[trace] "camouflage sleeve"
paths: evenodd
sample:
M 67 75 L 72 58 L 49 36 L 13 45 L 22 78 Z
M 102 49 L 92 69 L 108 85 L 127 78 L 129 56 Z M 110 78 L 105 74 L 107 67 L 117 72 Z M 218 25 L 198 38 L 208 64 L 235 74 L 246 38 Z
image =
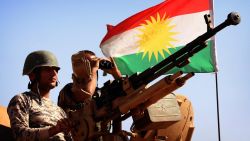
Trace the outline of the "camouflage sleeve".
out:
M 65 93 L 63 88 L 59 93 L 57 104 L 59 106 L 63 109 L 65 110 L 65 103 L 64 105 L 65 101 Z
M 60 108 L 61 107 L 67 114 L 68 109 L 68 105 L 71 105 L 72 103 L 71 97 L 70 99 L 68 95 L 70 95 L 72 93 L 71 89 L 73 84 L 71 83 L 69 83 L 63 87 L 59 93 L 57 104 Z
M 49 132 L 48 134 L 49 127 L 41 128 L 30 128 L 29 125 L 29 114 L 30 102 L 28 98 L 21 94 L 22 95 L 17 95 L 11 99 L 10 103 L 9 103 L 7 111 L 10 119 L 11 127 L 13 131 L 14 136 L 17 141 L 33 141 L 37 140 L 40 141 L 47 140 L 49 137 Z

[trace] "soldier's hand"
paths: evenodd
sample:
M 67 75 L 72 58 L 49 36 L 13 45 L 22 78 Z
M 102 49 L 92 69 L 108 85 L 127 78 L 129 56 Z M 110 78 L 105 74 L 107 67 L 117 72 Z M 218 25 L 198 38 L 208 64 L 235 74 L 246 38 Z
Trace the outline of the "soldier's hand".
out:
M 66 133 L 70 132 L 73 128 L 74 127 L 74 123 L 70 120 L 67 118 L 63 118 L 65 119 L 60 119 L 55 126 L 52 126 L 49 130 L 49 135 L 52 136 L 58 133 L 62 132 Z
M 73 70 L 75 75 L 79 80 L 86 79 L 90 79 L 92 75 L 92 71 L 90 62 L 84 55 L 83 57 L 75 59 L 72 63 Z
M 93 73 L 97 73 L 96 72 L 99 68 L 99 64 L 100 58 L 99 58 L 95 56 L 90 56 L 92 57 L 88 58 L 90 60 L 91 68 Z
M 90 80 L 92 76 L 92 68 L 91 61 L 90 61 L 84 56 L 81 58 L 83 67 L 85 70 L 87 78 L 88 76 Z

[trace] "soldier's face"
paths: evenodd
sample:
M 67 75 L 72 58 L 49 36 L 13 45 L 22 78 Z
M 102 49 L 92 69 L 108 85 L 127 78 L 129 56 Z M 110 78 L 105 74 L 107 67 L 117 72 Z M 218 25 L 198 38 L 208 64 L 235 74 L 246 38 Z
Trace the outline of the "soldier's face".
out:
M 39 85 L 42 86 L 46 87 L 50 89 L 54 88 L 56 85 L 58 78 L 58 70 L 54 67 L 41 67 L 40 76 Z

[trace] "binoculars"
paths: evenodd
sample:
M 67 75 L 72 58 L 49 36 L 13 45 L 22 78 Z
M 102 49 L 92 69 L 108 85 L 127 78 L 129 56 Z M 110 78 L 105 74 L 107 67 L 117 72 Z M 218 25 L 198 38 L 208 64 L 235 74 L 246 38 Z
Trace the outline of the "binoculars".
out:
M 110 69 L 114 67 L 114 64 L 111 62 L 107 60 L 100 60 L 99 63 L 99 68 L 102 69 Z

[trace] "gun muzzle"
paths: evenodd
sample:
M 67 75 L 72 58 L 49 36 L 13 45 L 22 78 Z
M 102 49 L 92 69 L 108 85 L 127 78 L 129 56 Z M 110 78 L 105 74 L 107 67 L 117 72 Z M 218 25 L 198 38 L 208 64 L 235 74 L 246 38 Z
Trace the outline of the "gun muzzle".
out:
M 227 19 L 226 21 L 231 25 L 235 25 L 239 24 L 241 20 L 240 16 L 238 12 L 232 12 L 228 14 Z

